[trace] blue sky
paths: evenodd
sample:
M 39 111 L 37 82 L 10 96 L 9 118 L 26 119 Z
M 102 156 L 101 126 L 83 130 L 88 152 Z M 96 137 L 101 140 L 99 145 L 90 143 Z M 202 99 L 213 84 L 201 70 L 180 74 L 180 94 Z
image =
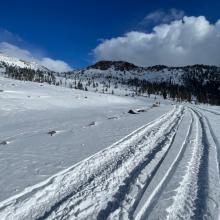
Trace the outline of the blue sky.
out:
M 162 17 L 158 21 L 149 20 L 145 22 L 144 18 L 151 14 L 157 12 L 162 12 L 163 17 L 170 13 L 170 9 L 175 8 L 178 12 L 182 12 L 188 16 L 205 16 L 210 23 L 215 23 L 220 17 L 219 13 L 220 9 L 220 0 L 201 1 L 193 0 L 186 0 L 182 1 L 178 0 L 112 0 L 55 0 L 22 0 L 18 1 L 6 0 L 0 2 L 0 34 L 5 35 L 0 37 L 0 41 L 5 41 L 9 43 L 28 50 L 35 54 L 34 56 L 44 56 L 65 61 L 71 66 L 75 68 L 86 66 L 94 62 L 94 54 L 91 52 L 105 39 L 116 38 L 132 31 L 145 32 L 151 32 L 153 27 L 162 21 Z M 11 34 L 5 34 L 4 30 L 6 30 Z

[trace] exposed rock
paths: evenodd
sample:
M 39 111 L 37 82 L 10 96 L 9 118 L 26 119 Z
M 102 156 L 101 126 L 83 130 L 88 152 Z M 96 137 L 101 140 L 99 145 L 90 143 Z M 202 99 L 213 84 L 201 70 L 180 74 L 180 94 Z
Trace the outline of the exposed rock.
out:
M 128 113 L 133 114 L 138 114 L 138 112 L 132 109 L 131 108 L 128 112 Z
M 1 143 L 0 141 L 0 145 L 7 145 L 9 143 L 6 141 L 2 141 Z
M 57 133 L 55 132 L 57 131 L 51 130 L 53 131 L 49 131 L 48 134 L 52 136 Z

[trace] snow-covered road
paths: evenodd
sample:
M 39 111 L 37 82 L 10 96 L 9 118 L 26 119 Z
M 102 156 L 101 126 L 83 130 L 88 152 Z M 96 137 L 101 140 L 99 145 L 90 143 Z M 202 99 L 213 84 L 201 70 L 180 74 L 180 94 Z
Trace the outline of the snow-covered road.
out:
M 127 114 L 129 107 L 140 107 L 144 105 L 143 100 L 88 93 L 89 98 L 84 99 L 84 93 L 79 91 L 75 92 L 61 88 L 45 86 L 39 90 L 39 85 L 28 83 L 20 86 L 21 82 L 16 82 L 17 88 L 10 88 L 11 81 L 3 79 L 1 83 L 4 91 L 1 95 L 1 113 L 0 138 L 6 142 L 0 145 L 0 156 L 1 172 L 3 177 L 0 181 L 1 196 L 0 209 L 0 219 L 90 219 L 104 220 L 109 219 L 174 219 L 220 219 L 220 108 L 202 105 L 173 105 L 169 103 L 162 103 L 160 107 L 150 108 L 153 101 L 146 99 L 145 107 L 148 111 L 135 115 Z M 48 135 L 48 131 L 56 131 L 55 135 Z

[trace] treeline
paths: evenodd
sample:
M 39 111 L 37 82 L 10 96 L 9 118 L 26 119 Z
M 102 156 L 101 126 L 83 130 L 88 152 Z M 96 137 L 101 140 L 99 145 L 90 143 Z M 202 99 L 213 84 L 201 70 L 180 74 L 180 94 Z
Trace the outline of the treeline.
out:
M 18 80 L 27 81 L 37 82 L 41 83 L 45 82 L 51 84 L 56 84 L 56 79 L 52 72 L 46 72 L 39 70 L 35 70 L 27 68 L 23 68 L 12 66 L 5 65 L 5 75 L 9 77 L 10 78 Z
M 127 83 L 128 83 L 128 85 L 133 87 L 137 95 L 141 95 L 145 93 L 146 93 L 150 96 L 152 94 L 161 95 L 165 99 L 169 98 L 174 100 L 181 101 L 186 101 L 190 102 L 193 100 L 200 103 L 208 103 L 214 105 L 220 105 L 220 85 L 219 81 L 209 81 L 205 84 L 201 83 L 198 81 L 194 79 L 193 82 L 189 81 L 188 80 L 186 84 L 182 85 L 175 84 L 170 81 L 168 82 L 151 82 L 144 80 L 140 80 L 136 78 L 134 79 L 129 79 Z
M 194 65 L 196 66 L 189 67 L 185 67 L 185 71 L 183 75 L 182 76 L 183 83 L 186 88 L 191 91 L 192 94 L 197 98 L 198 102 L 203 103 L 207 103 L 215 105 L 220 105 L 220 68 L 215 66 L 199 65 Z
M 215 66 L 201 65 L 195 65 L 193 66 L 177 67 L 173 67 L 168 70 L 170 71 L 177 70 L 182 72 L 179 83 L 174 82 L 172 78 L 166 81 L 156 82 L 151 82 L 144 80 L 140 80 L 137 78 L 128 80 L 128 85 L 135 87 L 135 92 L 140 94 L 147 93 L 148 95 L 155 94 L 161 95 L 165 98 L 169 97 L 170 98 L 179 101 L 187 101 L 191 102 L 193 100 L 200 103 L 208 103 L 214 105 L 220 105 L 220 68 Z
M 45 82 L 59 86 L 64 84 L 66 87 L 84 90 L 87 91 L 89 87 L 94 88 L 96 92 L 100 86 L 103 93 L 108 92 L 112 84 L 114 89 L 117 89 L 119 85 L 123 85 L 133 88 L 133 91 L 138 95 L 148 94 L 149 96 L 152 94 L 160 95 L 164 97 L 164 99 L 168 98 L 179 101 L 189 101 L 187 102 L 195 101 L 201 103 L 208 103 L 214 105 L 220 105 L 220 68 L 215 66 L 198 65 L 182 67 L 174 67 L 170 68 L 163 66 L 153 66 L 153 71 L 160 71 L 166 69 L 175 75 L 164 81 L 158 81 L 152 82 L 138 78 L 133 78 L 127 79 L 126 77 L 106 75 L 101 82 L 101 76 L 93 76 L 86 78 L 81 70 L 81 74 L 75 74 L 73 80 L 69 82 L 66 79 L 72 77 L 71 74 L 63 73 L 59 76 L 63 77 L 64 81 L 60 80 L 56 81 L 56 77 L 54 76 L 53 72 L 29 69 L 27 68 L 21 68 L 4 64 L 1 65 L 5 68 L 5 73 L 8 77 L 19 80 L 38 82 L 42 83 Z M 176 73 L 180 73 L 180 78 L 177 77 Z M 152 71 L 149 67 L 147 71 Z M 174 81 L 178 79 L 178 83 Z M 113 89 L 111 93 L 114 93 Z M 126 68 L 128 68 L 126 63 Z

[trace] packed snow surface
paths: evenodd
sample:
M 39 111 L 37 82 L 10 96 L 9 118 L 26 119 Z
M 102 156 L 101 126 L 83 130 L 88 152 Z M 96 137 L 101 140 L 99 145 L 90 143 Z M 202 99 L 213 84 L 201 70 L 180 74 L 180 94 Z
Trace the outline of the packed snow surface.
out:
M 137 98 L 87 92 L 42 84 L 12 80 L 0 77 L 0 170 L 3 178 L 0 179 L 0 219 L 151 219 L 220 219 L 220 119 L 220 108 L 203 105 L 174 104 L 170 101 L 163 101 L 158 98 L 160 105 L 152 107 L 155 100 L 150 98 Z M 131 109 L 138 114 L 128 114 Z

